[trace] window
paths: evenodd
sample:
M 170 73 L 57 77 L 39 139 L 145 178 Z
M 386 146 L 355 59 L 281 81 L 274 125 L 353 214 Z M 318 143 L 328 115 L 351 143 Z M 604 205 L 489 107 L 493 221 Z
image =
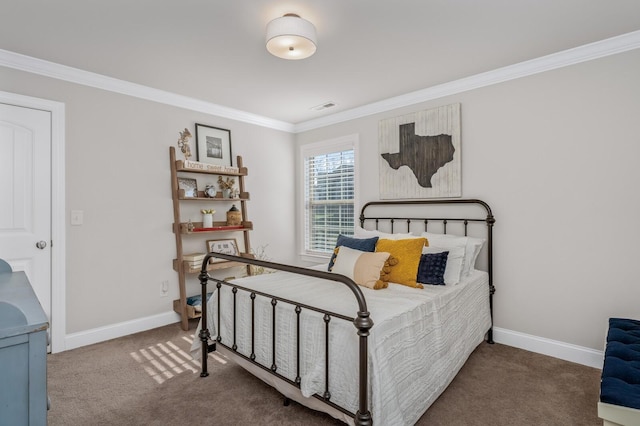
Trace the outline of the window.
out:
M 353 235 L 355 220 L 354 209 L 355 199 L 355 137 L 349 137 L 344 140 L 329 141 L 311 146 L 303 146 L 302 151 L 304 162 L 304 253 L 312 255 L 323 255 L 332 253 L 338 234 Z

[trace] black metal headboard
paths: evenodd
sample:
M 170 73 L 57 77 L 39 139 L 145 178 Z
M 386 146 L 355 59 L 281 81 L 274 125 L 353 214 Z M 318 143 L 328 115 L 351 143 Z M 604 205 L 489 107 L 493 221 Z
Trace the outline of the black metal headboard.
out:
M 359 218 L 361 227 L 365 228 L 367 224 L 373 221 L 375 225 L 375 230 L 379 230 L 381 225 L 386 226 L 385 230 L 391 233 L 408 232 L 427 232 L 430 226 L 438 226 L 440 233 L 446 234 L 450 233 L 467 236 L 471 225 L 485 223 L 486 239 L 486 262 L 489 284 L 489 291 L 491 316 L 493 325 L 493 296 L 495 289 L 493 282 L 493 237 L 492 233 L 495 220 L 490 207 L 486 202 L 476 199 L 438 199 L 436 200 L 377 201 L 367 203 L 362 207 Z M 493 343 L 492 326 L 488 332 L 487 341 Z

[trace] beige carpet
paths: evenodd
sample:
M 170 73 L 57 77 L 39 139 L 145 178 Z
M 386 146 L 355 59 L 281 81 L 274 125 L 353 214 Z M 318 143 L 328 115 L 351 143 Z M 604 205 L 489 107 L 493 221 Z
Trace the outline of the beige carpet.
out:
M 48 384 L 52 407 L 48 415 L 49 425 L 330 425 L 342 424 L 328 416 L 308 409 L 294 402 L 285 408 L 281 395 L 231 362 L 218 356 L 210 357 L 209 378 L 200 378 L 198 363 L 191 361 L 187 353 L 193 332 L 184 332 L 176 324 L 126 337 L 48 356 Z M 599 392 L 599 370 L 497 344 L 491 345 L 483 343 L 476 350 L 449 387 L 419 421 L 418 425 L 560 425 L 601 426 L 596 409 Z

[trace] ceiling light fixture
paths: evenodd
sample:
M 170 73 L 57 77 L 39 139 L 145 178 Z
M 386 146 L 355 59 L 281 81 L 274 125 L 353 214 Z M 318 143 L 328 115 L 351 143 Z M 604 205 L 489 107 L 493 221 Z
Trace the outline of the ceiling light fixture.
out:
M 313 24 L 296 14 L 288 13 L 281 17 L 275 19 L 268 23 L 266 34 L 266 48 L 273 55 L 283 59 L 296 60 L 307 58 L 313 55 L 316 50 L 316 30 Z

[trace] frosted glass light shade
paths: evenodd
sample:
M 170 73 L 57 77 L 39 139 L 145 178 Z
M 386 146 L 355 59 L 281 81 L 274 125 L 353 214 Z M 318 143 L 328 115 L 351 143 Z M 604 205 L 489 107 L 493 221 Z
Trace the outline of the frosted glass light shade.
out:
M 294 14 L 287 14 L 282 17 L 273 20 L 267 25 L 266 38 L 266 47 L 269 52 L 275 56 L 285 59 L 295 60 L 307 58 L 313 55 L 316 50 L 316 29 L 312 23 Z

